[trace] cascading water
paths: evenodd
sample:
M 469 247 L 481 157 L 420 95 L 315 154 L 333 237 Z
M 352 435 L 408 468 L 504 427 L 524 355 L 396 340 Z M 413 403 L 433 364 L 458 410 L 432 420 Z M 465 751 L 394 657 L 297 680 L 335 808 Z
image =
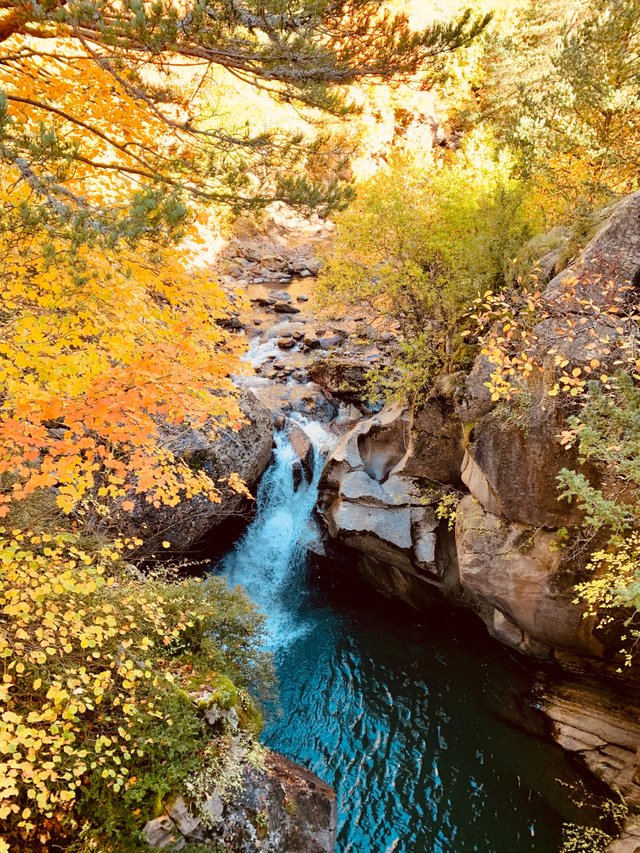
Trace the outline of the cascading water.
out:
M 590 818 L 574 804 L 572 789 L 582 778 L 559 749 L 513 725 L 520 712 L 519 697 L 530 685 L 531 674 L 520 662 L 489 640 L 474 622 L 443 607 L 426 615 L 395 609 L 388 601 L 364 596 L 362 589 L 309 589 L 305 550 L 313 534 L 310 521 L 318 490 L 322 456 L 332 439 L 318 424 L 301 423 L 315 443 L 316 462 L 310 483 L 294 476 L 297 457 L 284 433 L 277 434 L 273 461 L 258 490 L 256 517 L 234 549 L 218 567 L 232 585 L 241 584 L 267 617 L 268 646 L 273 652 L 280 685 L 278 707 L 268 707 L 263 742 L 314 771 L 338 791 L 338 850 L 342 853 L 521 853 L 558 853 L 561 847 L 561 826 L 566 819 L 581 823 Z
M 317 498 L 323 457 L 335 439 L 319 425 L 300 420 L 300 425 L 314 444 L 314 465 L 311 479 L 294 476 L 299 465 L 299 460 L 285 433 L 276 432 L 274 457 L 258 488 L 256 517 L 236 547 L 224 560 L 221 568 L 230 585 L 241 585 L 266 616 L 268 645 L 272 651 L 287 645 L 304 630 L 304 619 L 300 610 L 300 588 L 309 540 L 313 533 L 310 522 Z

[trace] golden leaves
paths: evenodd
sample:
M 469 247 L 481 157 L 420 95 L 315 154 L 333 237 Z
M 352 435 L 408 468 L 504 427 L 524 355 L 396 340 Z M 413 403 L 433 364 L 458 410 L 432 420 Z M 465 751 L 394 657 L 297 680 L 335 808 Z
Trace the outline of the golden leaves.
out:
M 0 807 L 3 820 L 11 820 L 26 834 L 34 825 L 33 821 L 68 810 L 86 773 L 99 773 L 116 792 L 126 783 L 134 759 L 130 733 L 122 724 L 122 714 L 132 719 L 156 714 L 155 696 L 165 673 L 149 655 L 154 646 L 162 648 L 167 638 L 172 642 L 193 623 L 180 611 L 170 613 L 144 583 L 120 571 L 116 579 L 109 567 L 125 553 L 131 542 L 123 538 L 92 553 L 84 550 L 78 537 L 65 533 L 41 536 L 25 531 L 0 529 L 0 657 L 5 665 L 1 689 L 3 708 L 0 718 Z M 137 743 L 138 751 L 144 752 L 144 743 Z
M 67 514 L 86 500 L 105 506 L 118 502 L 126 511 L 134 508 L 133 496 L 146 494 L 151 503 L 175 505 L 182 495 L 206 494 L 215 500 L 217 490 L 203 471 L 194 472 L 177 460 L 172 449 L 181 425 L 214 428 L 241 420 L 229 375 L 240 368 L 240 347 L 214 321 L 222 316 L 227 305 L 216 283 L 203 273 L 189 274 L 175 257 L 162 258 L 152 267 L 133 256 L 121 257 L 118 264 L 98 251 L 87 259 L 82 284 L 76 283 L 74 265 L 61 253 L 51 267 L 40 258 L 32 258 L 29 250 L 5 245 L 5 275 L 0 278 L 0 294 L 8 319 L 3 325 L 0 349 L 0 377 L 7 392 L 0 415 L 0 472 L 13 478 L 12 492 L 0 496 L 0 516 L 7 514 L 9 499 L 22 499 L 37 489 L 56 487 L 58 507 Z M 55 287 L 56 298 L 48 302 L 49 288 Z M 168 295 L 161 300 L 156 299 L 160 288 Z

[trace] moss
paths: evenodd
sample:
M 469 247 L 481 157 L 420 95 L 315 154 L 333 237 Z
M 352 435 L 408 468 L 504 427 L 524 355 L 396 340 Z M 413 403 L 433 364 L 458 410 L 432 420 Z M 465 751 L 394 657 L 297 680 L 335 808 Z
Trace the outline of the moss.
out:
M 193 686 L 198 687 L 208 688 L 207 692 L 200 697 L 194 700 L 194 704 L 200 709 L 205 709 L 216 706 L 224 710 L 229 710 L 239 704 L 239 692 L 229 677 L 215 673 L 211 673 L 191 682 Z
M 248 732 L 258 736 L 262 730 L 263 722 L 262 716 L 257 705 L 247 693 L 242 691 L 240 697 L 240 702 L 237 707 L 239 721 L 240 727 Z

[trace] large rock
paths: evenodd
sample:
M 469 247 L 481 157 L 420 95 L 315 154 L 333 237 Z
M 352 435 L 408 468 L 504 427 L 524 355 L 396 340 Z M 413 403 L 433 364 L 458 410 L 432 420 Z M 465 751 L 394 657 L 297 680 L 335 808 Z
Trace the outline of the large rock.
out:
M 430 398 L 418 407 L 413 414 L 410 437 L 410 447 L 401 472 L 407 476 L 420 478 L 442 484 L 459 485 L 463 459 L 463 431 L 462 424 L 456 414 L 451 400 L 440 396 Z
M 180 796 L 173 800 L 164 814 L 145 824 L 144 833 L 149 848 L 177 852 L 190 843 L 213 853 L 222 849 L 242 853 L 334 853 L 336 832 L 336 799 L 333 790 L 312 773 L 275 752 L 268 752 L 263 767 L 245 767 L 241 777 L 240 790 L 223 798 L 214 792 L 200 806 L 189 804 Z
M 316 359 L 309 367 L 308 371 L 310 378 L 333 396 L 337 398 L 357 405 L 362 403 L 366 395 L 366 375 L 372 365 L 352 358 L 336 356 Z M 318 346 L 322 346 L 320 337 L 318 341 Z M 340 343 L 340 338 L 335 343 Z
M 419 479 L 405 474 L 412 453 L 411 430 L 413 417 L 410 409 L 392 406 L 384 409 L 376 416 L 360 422 L 340 440 L 327 462 L 321 478 L 319 511 L 331 540 L 349 549 L 352 565 L 373 585 L 387 595 L 401 598 L 416 607 L 433 597 L 433 587 L 446 587 L 457 584 L 455 571 L 451 573 L 451 550 L 445 534 L 436 535 L 442 524 L 434 512 L 440 493 L 435 491 L 428 498 L 423 494 Z
M 487 415 L 471 430 L 471 439 L 467 445 L 462 466 L 462 480 L 474 497 L 490 512 L 516 522 L 537 526 L 556 528 L 574 523 L 579 520 L 580 514 L 575 505 L 560 500 L 557 477 L 561 469 L 566 468 L 583 471 L 594 485 L 598 485 L 598 473 L 593 466 L 580 466 L 576 448 L 569 451 L 560 444 L 559 435 L 564 423 L 563 416 L 558 406 L 550 400 L 548 404 L 531 406 L 523 415 L 523 422 L 507 417 L 499 409 Z
M 491 631 L 498 639 L 524 651 L 542 655 L 556 649 L 567 650 L 584 655 L 601 655 L 603 650 L 601 643 L 593 636 L 594 620 L 584 618 L 583 610 L 574 603 L 576 576 L 564 563 L 562 551 L 553 548 L 554 534 L 507 520 L 489 512 L 472 496 L 466 496 L 457 508 L 456 537 L 459 574 L 462 587 L 476 605 Z
M 581 281 L 577 294 L 579 298 L 592 300 L 598 303 L 603 294 L 603 282 L 612 280 L 624 286 L 630 285 L 634 288 L 640 287 L 640 192 L 636 192 L 602 213 L 601 222 L 595 235 L 576 260 L 550 282 L 544 293 L 547 300 L 561 299 L 567 282 L 577 276 Z
M 173 550 L 183 552 L 231 516 L 241 511 L 245 499 L 223 482 L 233 473 L 237 473 L 249 488 L 253 488 L 266 468 L 271 456 L 274 426 L 272 414 L 251 391 L 245 390 L 240 393 L 240 407 L 247 421 L 240 430 L 224 430 L 212 441 L 204 431 L 177 427 L 166 432 L 177 457 L 196 470 L 205 470 L 219 485 L 220 501 L 214 502 L 200 495 L 182 501 L 175 507 L 156 507 L 142 500 L 138 501 L 132 513 L 123 514 L 118 520 L 119 531 L 143 539 L 143 553 L 150 554 L 160 547 L 160 541 L 168 540 Z
M 553 736 L 563 748 L 580 756 L 592 772 L 613 789 L 618 791 L 633 810 L 640 811 L 640 730 L 638 697 L 628 695 L 616 696 L 609 690 L 590 684 L 568 681 L 553 686 L 546 692 L 542 700 L 542 709 L 551 720 Z

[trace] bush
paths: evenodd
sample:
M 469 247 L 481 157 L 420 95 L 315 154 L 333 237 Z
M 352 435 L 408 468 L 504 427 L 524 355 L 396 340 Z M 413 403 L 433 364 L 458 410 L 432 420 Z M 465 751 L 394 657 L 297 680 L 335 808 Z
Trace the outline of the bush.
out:
M 405 380 L 400 383 L 417 392 L 440 371 L 454 370 L 461 355 L 460 320 L 468 306 L 481 291 L 501 286 L 508 276 L 509 260 L 536 229 L 534 218 L 526 207 L 522 187 L 510 177 L 512 165 L 508 152 L 497 153 L 491 137 L 479 132 L 468 139 L 462 150 L 425 163 L 403 156 L 361 187 L 355 204 L 338 218 L 337 241 L 319 279 L 320 301 L 326 303 L 362 303 L 399 323 L 404 337 L 404 351 L 398 367 Z
M 261 620 L 241 592 L 227 592 L 222 581 L 180 580 L 167 571 L 144 576 L 124 560 L 125 553 L 138 542 L 119 540 L 90 552 L 72 532 L 40 533 L 0 530 L 0 658 L 3 674 L 0 689 L 0 815 L 5 841 L 15 843 L 18 849 L 48 849 L 55 839 L 83 838 L 87 849 L 134 850 L 137 831 L 160 810 L 164 798 L 188 787 L 189 778 L 205 761 L 220 761 L 226 745 L 221 734 L 216 738 L 189 695 L 205 684 L 220 685 L 222 676 L 230 680 L 223 705 L 235 700 L 250 740 L 256 730 L 256 711 L 244 687 L 265 682 L 268 672 L 267 660 L 259 650 Z

